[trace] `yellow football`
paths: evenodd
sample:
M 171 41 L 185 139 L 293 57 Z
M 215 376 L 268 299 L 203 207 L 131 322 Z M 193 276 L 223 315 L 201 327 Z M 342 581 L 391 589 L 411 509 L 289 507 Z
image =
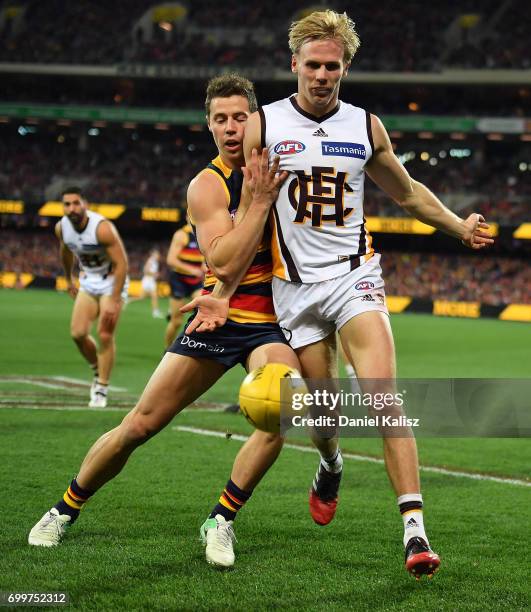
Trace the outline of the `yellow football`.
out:
M 292 410 L 292 397 L 294 393 L 307 393 L 307 388 L 300 374 L 296 369 L 280 363 L 269 363 L 254 370 L 247 375 L 241 384 L 239 398 L 240 409 L 250 424 L 259 429 L 267 432 L 276 433 L 280 432 L 281 417 L 283 423 L 289 426 L 290 416 L 301 412 Z

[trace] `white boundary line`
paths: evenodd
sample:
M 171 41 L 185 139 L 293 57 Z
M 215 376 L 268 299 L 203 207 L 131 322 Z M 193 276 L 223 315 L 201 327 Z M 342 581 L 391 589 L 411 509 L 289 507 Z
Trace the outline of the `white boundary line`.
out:
M 87 382 L 86 380 L 79 379 L 71 377 L 59 376 L 51 376 L 50 378 L 54 380 L 74 383 L 83 385 L 87 387 L 87 388 L 91 386 L 91 382 Z M 127 390 L 126 388 L 110 385 L 109 390 L 122 392 L 126 392 Z
M 449 476 L 466 478 L 475 480 L 495 482 L 503 484 L 508 484 L 527 487 L 531 487 L 531 483 L 524 480 L 499 477 L 483 474 L 471 473 L 430 466 L 420 466 L 420 471 L 440 474 Z M 227 437 L 225 433 L 219 431 L 183 426 L 173 426 L 172 430 L 212 437 L 225 438 Z M 347 459 L 378 464 L 384 464 L 383 459 L 368 456 L 359 454 L 346 453 L 342 452 L 343 459 Z M 316 450 L 312 447 L 285 443 L 283 447 L 304 452 L 316 454 Z M 230 439 L 245 442 L 250 436 L 235 434 L 231 434 Z
M 0 384 L 3 383 L 11 383 L 28 384 L 34 386 L 38 386 L 46 388 L 65 390 L 65 386 L 63 385 L 41 382 L 43 381 L 37 381 L 32 379 L 18 378 L 11 378 L 9 379 L 0 380 Z
M 15 399 L 2 399 L 0 401 L 0 409 L 39 410 L 70 411 L 86 411 L 87 413 L 102 412 L 113 412 L 117 411 L 123 413 L 132 409 L 134 404 L 119 406 L 108 406 L 105 408 L 90 408 L 85 404 L 79 404 L 74 403 L 70 404 L 54 405 L 51 399 L 49 404 L 30 405 L 32 400 L 15 398 Z M 225 409 L 217 407 L 209 408 L 192 407 L 183 409 L 183 412 L 196 413 L 219 413 Z M 79 397 L 72 396 L 72 400 L 79 401 Z
M 70 377 L 60 376 L 38 376 L 28 375 L 27 377 L 23 376 L 14 376 L 0 377 L 0 383 L 20 383 L 56 389 L 68 390 L 70 389 L 64 385 L 59 383 L 73 383 L 87 389 L 91 386 L 91 382 L 84 380 Z M 122 387 L 118 387 L 110 385 L 109 389 L 113 391 L 125 392 L 128 390 Z M 51 381 L 50 384 L 41 379 L 47 379 Z M 54 380 L 59 384 L 52 384 Z M 42 380 L 35 380 L 38 378 Z

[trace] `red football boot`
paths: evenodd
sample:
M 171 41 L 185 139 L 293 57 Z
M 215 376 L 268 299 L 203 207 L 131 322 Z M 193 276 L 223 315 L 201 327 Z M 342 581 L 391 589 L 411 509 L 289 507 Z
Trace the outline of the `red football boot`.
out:
M 309 503 L 310 513 L 315 523 L 322 526 L 329 524 L 335 516 L 338 503 L 338 492 L 341 480 L 342 472 L 336 474 L 329 472 L 320 464 L 311 489 L 309 493 Z
M 427 575 L 430 579 L 440 566 L 440 557 L 434 552 L 433 552 L 425 540 L 419 537 L 412 537 L 409 541 L 406 547 L 405 556 L 405 569 L 419 581 L 422 575 Z

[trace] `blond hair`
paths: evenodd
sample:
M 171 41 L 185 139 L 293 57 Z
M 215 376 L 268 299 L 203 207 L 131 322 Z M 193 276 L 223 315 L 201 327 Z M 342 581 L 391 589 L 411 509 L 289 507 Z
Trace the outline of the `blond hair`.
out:
M 301 19 L 291 24 L 289 31 L 289 46 L 292 53 L 297 54 L 300 50 L 303 44 L 309 41 L 327 39 L 335 39 L 342 43 L 344 48 L 344 61 L 348 64 L 356 53 L 361 43 L 358 35 L 355 29 L 355 23 L 350 19 L 346 13 L 340 14 L 329 9 L 324 11 L 316 11 Z

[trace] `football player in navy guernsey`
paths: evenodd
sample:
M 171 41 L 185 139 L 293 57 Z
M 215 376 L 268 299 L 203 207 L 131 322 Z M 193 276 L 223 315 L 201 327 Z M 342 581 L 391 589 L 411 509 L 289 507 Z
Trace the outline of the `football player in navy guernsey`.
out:
M 445 207 L 429 189 L 411 177 L 395 155 L 388 135 L 380 119 L 368 111 L 339 100 L 339 87 L 360 44 L 354 23 L 347 15 L 328 10 L 315 12 L 291 25 L 289 39 L 292 56 L 291 68 L 298 80 L 297 94 L 261 108 L 249 118 L 244 144 L 246 159 L 250 160 L 253 149 L 267 148 L 270 156 L 281 155 L 280 169 L 290 172 L 272 208 L 273 297 L 276 315 L 300 361 L 305 378 L 330 379 L 337 376 L 336 329 L 364 393 L 375 389 L 368 382 L 379 378 L 378 392 L 396 393 L 396 367 L 394 343 L 387 310 L 379 254 L 375 253 L 362 211 L 365 174 L 410 215 L 454 237 L 472 249 L 481 249 L 493 243 L 483 216 L 474 213 L 464 220 Z M 405 569 L 417 578 L 435 573 L 441 561 L 431 548 L 425 531 L 416 442 L 410 427 L 402 429 L 399 437 L 382 430 L 385 465 L 404 524 Z M 343 463 L 335 434 L 316 442 L 322 456 L 309 495 L 311 516 L 319 525 L 330 523 L 336 511 Z M 205 329 L 224 320 L 225 301 L 220 299 L 218 309 L 210 302 L 199 303 L 198 317 Z M 400 414 L 400 406 L 389 408 Z
M 180 309 L 187 301 L 200 293 L 203 284 L 204 274 L 204 258 L 200 250 L 194 233 L 190 225 L 187 224 L 174 233 L 167 255 L 166 262 L 169 268 L 170 301 L 168 323 L 165 332 L 165 347 L 170 346 L 174 340 L 181 325 L 183 316 Z
M 189 329 L 174 340 L 149 381 L 136 406 L 117 427 L 101 436 L 89 450 L 77 474 L 62 497 L 33 527 L 28 538 L 29 545 L 52 547 L 60 543 L 66 531 L 78 518 L 81 510 L 91 496 L 120 472 L 133 452 L 161 430 L 182 410 L 206 391 L 230 368 L 240 363 L 250 372 L 268 363 L 281 363 L 299 370 L 299 363 L 278 325 L 274 314 L 271 284 L 272 266 L 269 237 L 264 235 L 264 225 L 285 174 L 277 174 L 278 158 L 269 167 L 267 153 L 259 160 L 255 150 L 251 164 L 255 166 L 252 193 L 243 186 L 243 137 L 249 115 L 257 108 L 253 84 L 238 75 L 229 74 L 212 80 L 207 89 L 206 108 L 208 125 L 219 153 L 191 182 L 187 196 L 189 217 L 195 227 L 199 244 L 208 265 L 203 291 L 212 292 L 219 278 L 232 291 L 228 321 L 205 340 L 204 335 Z M 207 562 L 220 567 L 229 568 L 235 563 L 233 522 L 239 511 L 250 498 L 253 490 L 276 459 L 282 447 L 282 435 L 256 430 L 238 452 L 228 481 L 200 530 Z M 174 501 L 187 495 L 186 490 L 180 490 L 176 480 Z M 240 202 L 246 213 L 237 225 Z M 252 238 L 243 240 L 248 233 Z
M 127 297 L 127 256 L 121 239 L 114 225 L 98 213 L 89 210 L 87 201 L 78 187 L 67 187 L 62 196 L 64 215 L 54 228 L 60 244 L 60 253 L 65 273 L 68 293 L 75 299 L 71 320 L 71 335 L 79 350 L 93 371 L 89 407 L 104 408 L 107 404 L 107 392 L 115 355 L 115 331 L 124 301 Z M 74 277 L 74 255 L 77 259 L 79 267 L 79 292 Z M 98 345 L 90 334 L 92 325 L 97 320 Z

